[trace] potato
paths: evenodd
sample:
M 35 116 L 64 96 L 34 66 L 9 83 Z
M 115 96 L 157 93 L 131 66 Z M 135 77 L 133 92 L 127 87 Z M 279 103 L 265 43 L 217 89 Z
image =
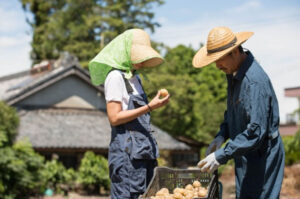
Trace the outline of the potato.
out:
M 191 190 L 192 191 L 193 190 L 193 186 L 191 184 L 187 184 L 189 185 L 186 185 L 185 189 L 187 190 Z
M 165 199 L 174 199 L 174 194 L 169 194 L 169 196 Z
M 186 189 L 180 188 L 179 191 L 182 195 L 184 195 L 186 191 L 184 190 Z
M 193 198 L 198 198 L 198 192 L 199 191 L 193 193 Z
M 167 90 L 163 88 L 164 89 L 161 89 L 159 90 L 160 94 L 161 97 L 165 97 L 169 94 Z
M 192 196 L 195 196 L 191 193 L 189 193 L 184 197 L 187 199 L 193 199 L 194 197 Z
M 187 196 L 189 192 L 187 191 L 189 190 L 183 189 L 183 191 L 182 195 Z
M 201 183 L 200 182 L 196 180 L 196 181 L 193 182 L 193 187 L 196 187 L 194 188 L 199 187 L 201 186 Z
M 202 187 L 200 188 L 198 193 L 199 197 L 205 197 L 207 194 L 207 189 L 206 189 Z
M 179 192 L 175 192 L 177 193 L 174 193 L 173 198 L 176 199 L 182 199 L 183 197 Z
M 184 192 L 184 189 L 182 188 L 175 188 L 173 191 L 173 193 L 180 193 L 182 196 Z
M 161 191 L 166 194 L 169 194 L 169 190 L 166 188 L 162 188 Z
M 179 189 L 180 190 L 181 189 L 177 187 L 177 189 L 176 187 L 173 191 L 174 195 L 176 193 L 180 193 Z
M 159 190 L 156 194 L 156 196 L 162 196 L 169 195 L 169 190 L 167 188 L 163 188 Z

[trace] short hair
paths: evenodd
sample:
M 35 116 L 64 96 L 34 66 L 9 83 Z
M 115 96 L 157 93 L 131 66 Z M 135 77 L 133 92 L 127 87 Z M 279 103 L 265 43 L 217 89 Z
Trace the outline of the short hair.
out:
M 243 48 L 240 44 L 238 47 L 238 49 L 240 54 L 243 54 L 244 52 Z M 231 52 L 226 55 L 230 56 L 233 56 L 233 52 L 231 50 Z
M 243 54 L 244 52 L 243 48 L 240 44 L 238 47 L 240 53 Z

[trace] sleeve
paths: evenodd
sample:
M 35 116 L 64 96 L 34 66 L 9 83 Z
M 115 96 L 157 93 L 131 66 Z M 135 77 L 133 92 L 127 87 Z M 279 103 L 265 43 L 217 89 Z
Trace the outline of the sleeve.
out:
M 106 78 L 104 86 L 105 92 L 105 96 L 106 102 L 113 101 L 115 101 L 122 102 L 124 85 L 124 81 L 122 76 L 120 72 L 116 71 L 111 71 Z
M 225 139 L 223 140 L 227 140 L 229 137 L 228 125 L 227 120 L 227 111 L 225 111 L 224 114 L 224 120 L 223 122 L 220 126 L 220 130 L 216 136 L 216 137 L 221 136 Z
M 233 140 L 229 140 L 225 147 L 220 149 L 215 152 L 216 158 L 219 163 L 224 164 L 231 158 L 238 157 L 246 154 L 246 153 L 259 147 L 267 134 L 267 130 L 269 114 L 270 105 L 269 98 L 264 90 L 261 85 L 260 87 L 258 83 L 254 83 L 250 85 L 249 96 L 248 94 L 250 104 L 249 109 L 250 121 L 247 126 L 247 129 L 236 136 Z

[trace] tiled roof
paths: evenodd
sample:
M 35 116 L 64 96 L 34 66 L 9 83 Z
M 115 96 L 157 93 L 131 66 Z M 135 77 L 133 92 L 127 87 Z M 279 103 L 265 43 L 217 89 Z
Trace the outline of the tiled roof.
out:
M 5 76 L 0 78 L 0 100 L 4 100 L 8 98 L 15 93 L 17 93 L 19 89 L 15 88 L 22 82 L 24 82 L 30 78 L 30 76 L 31 76 L 29 71 L 26 71 L 18 73 L 11 75 Z M 11 89 L 14 88 L 16 89 Z
M 22 111 L 19 112 L 20 118 L 20 123 L 18 139 L 28 137 L 34 148 L 84 148 L 107 149 L 110 143 L 111 131 L 110 125 L 106 113 L 100 111 L 94 110 L 63 109 L 38 109 L 40 110 Z M 170 135 L 154 126 L 153 129 L 157 132 L 153 134 L 156 138 L 160 149 L 171 150 L 190 150 L 190 147 L 185 144 L 174 139 Z
M 50 85 L 63 78 L 67 75 L 71 75 L 74 74 L 88 82 L 93 86 L 90 82 L 89 73 L 80 67 L 75 65 L 73 66 L 63 67 L 59 67 L 52 70 L 39 73 L 35 74 L 31 74 L 30 71 L 26 71 L 19 73 L 3 77 L 0 78 L 0 100 L 4 100 L 10 105 L 14 104 L 20 99 L 26 95 L 32 94 L 32 93 L 37 92 L 42 88 L 46 86 Z M 102 87 L 97 87 L 98 90 L 103 91 Z

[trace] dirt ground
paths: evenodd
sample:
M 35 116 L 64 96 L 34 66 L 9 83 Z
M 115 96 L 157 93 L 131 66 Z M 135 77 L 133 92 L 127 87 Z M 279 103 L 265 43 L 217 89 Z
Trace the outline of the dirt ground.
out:
M 65 197 L 63 196 L 58 195 L 54 196 L 48 196 L 40 198 L 38 198 L 39 199 L 108 199 L 111 197 L 107 196 L 86 196 L 80 195 L 76 193 L 69 193 L 69 195 Z M 37 199 L 37 198 L 31 198 L 33 199 Z
M 280 199 L 299 199 L 300 197 L 300 164 L 296 164 L 294 165 L 285 167 L 284 178 L 281 191 Z M 235 177 L 233 168 L 227 168 L 223 173 L 219 180 L 221 181 L 223 186 L 223 190 L 222 199 L 235 199 Z
M 283 181 L 280 199 L 299 199 L 300 197 L 300 164 L 296 164 L 294 165 L 285 167 L 284 179 Z M 235 177 L 233 167 L 227 167 L 224 171 L 222 175 L 219 180 L 221 181 L 223 186 L 222 199 L 235 199 Z M 32 199 L 109 199 L 109 196 L 86 196 L 80 195 L 76 193 L 70 193 L 67 197 L 61 196 L 44 197 L 40 198 L 29 198 Z

